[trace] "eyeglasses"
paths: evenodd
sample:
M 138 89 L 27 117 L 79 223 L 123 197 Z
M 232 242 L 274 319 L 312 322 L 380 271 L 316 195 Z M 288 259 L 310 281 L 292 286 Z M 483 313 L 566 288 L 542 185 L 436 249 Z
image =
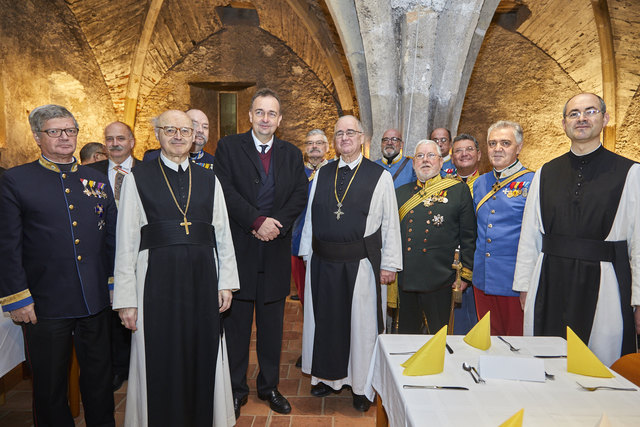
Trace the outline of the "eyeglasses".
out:
M 48 129 L 40 131 L 40 132 L 45 133 L 50 137 L 55 138 L 60 137 L 62 134 L 63 131 L 65 133 L 67 137 L 74 137 L 78 135 L 79 128 L 67 128 L 65 129 Z
M 351 138 L 357 135 L 358 134 L 362 134 L 363 132 L 358 131 L 351 129 L 349 129 L 345 131 L 339 131 L 334 134 L 335 139 L 342 139 L 345 135 L 349 138 Z
M 454 152 L 454 154 L 461 154 L 465 152 L 468 153 L 470 153 L 477 150 L 474 146 L 467 146 L 469 147 L 455 149 Z
M 326 141 L 320 140 L 318 141 L 306 141 L 303 143 L 307 146 L 312 146 L 316 145 L 320 146 L 326 144 Z
M 589 108 L 582 112 L 581 112 L 577 110 L 573 110 L 564 116 L 570 119 L 573 120 L 579 119 L 582 115 L 587 118 L 590 118 L 600 113 L 601 111 L 595 108 Z
M 402 142 L 402 139 L 400 138 L 394 137 L 388 138 L 390 137 L 384 137 L 383 139 L 382 137 L 382 142 L 385 143 L 391 142 L 395 144 L 395 143 Z
M 432 160 L 437 157 L 441 157 L 438 154 L 431 152 L 427 153 L 419 153 L 415 155 L 415 159 L 421 160 L 425 158 L 425 157 L 430 160 Z
M 178 131 L 182 137 L 190 137 L 193 133 L 193 129 L 191 128 L 185 127 L 179 128 L 172 126 L 165 126 L 163 127 L 158 127 L 155 129 L 162 129 L 164 134 L 169 137 L 171 137 L 175 136 Z
M 439 138 L 437 138 L 433 139 L 434 142 L 439 143 L 444 143 L 449 141 L 449 138 L 444 137 L 442 138 L 437 139 Z
M 115 141 L 121 142 L 122 143 L 128 140 L 129 138 L 123 135 L 119 135 L 114 137 L 113 136 L 109 136 L 105 137 L 105 141 L 111 143 Z
M 491 140 L 487 142 L 488 147 L 492 148 L 496 148 L 499 143 L 501 147 L 505 148 L 509 148 L 509 147 L 514 144 L 511 141 L 507 140 L 501 140 L 499 141 Z
M 274 119 L 278 117 L 279 113 L 275 111 L 264 112 L 266 111 L 259 109 L 254 111 L 253 110 L 253 115 L 254 115 L 259 118 L 263 118 L 267 114 L 270 119 Z

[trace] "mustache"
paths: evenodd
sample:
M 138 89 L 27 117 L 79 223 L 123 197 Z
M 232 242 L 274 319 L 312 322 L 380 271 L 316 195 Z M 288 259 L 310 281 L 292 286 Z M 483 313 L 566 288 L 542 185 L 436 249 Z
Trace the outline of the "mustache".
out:
M 125 149 L 121 146 L 113 146 L 109 148 L 109 151 L 122 151 Z

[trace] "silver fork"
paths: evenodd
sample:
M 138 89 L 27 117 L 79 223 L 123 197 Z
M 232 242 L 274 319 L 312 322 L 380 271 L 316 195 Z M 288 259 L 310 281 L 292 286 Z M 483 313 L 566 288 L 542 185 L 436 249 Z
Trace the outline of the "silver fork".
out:
M 513 352 L 517 352 L 521 349 L 517 348 L 516 348 L 509 342 L 502 337 L 500 336 L 496 337 L 508 345 L 510 350 Z
M 634 388 L 610 387 L 611 386 L 598 386 L 588 387 L 576 382 L 581 388 L 587 391 L 594 391 L 602 389 L 608 390 L 627 391 L 635 391 L 638 389 Z

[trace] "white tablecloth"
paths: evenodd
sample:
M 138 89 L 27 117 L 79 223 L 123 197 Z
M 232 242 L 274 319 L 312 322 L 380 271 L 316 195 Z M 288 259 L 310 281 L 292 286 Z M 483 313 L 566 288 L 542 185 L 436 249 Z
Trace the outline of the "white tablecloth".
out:
M 24 347 L 23 336 L 21 327 L 14 324 L 9 317 L 7 317 L 0 311 L 0 377 L 3 376 L 21 362 L 25 360 L 24 355 Z
M 591 392 L 581 390 L 576 381 L 586 386 L 603 385 L 638 388 L 614 372 L 615 378 L 603 379 L 568 373 L 566 359 L 544 359 L 545 371 L 555 375 L 555 380 L 548 380 L 544 383 L 506 380 L 487 379 L 485 384 L 475 384 L 469 373 L 462 369 L 462 363 L 467 362 L 477 368 L 479 355 L 519 357 L 566 354 L 566 340 L 554 337 L 504 337 L 516 347 L 522 348 L 519 352 L 511 352 L 506 344 L 492 336 L 492 346 L 486 351 L 478 350 L 464 343 L 461 336 L 447 336 L 447 343 L 454 349 L 454 354 L 445 353 L 445 369 L 441 374 L 413 377 L 403 376 L 401 364 L 411 356 L 405 355 L 389 355 L 389 352 L 416 351 L 432 336 L 416 335 L 379 335 L 372 359 L 370 374 L 373 386 L 378 393 L 388 416 L 390 426 L 487 426 L 496 427 L 524 407 L 524 426 L 596 426 L 603 413 L 607 414 L 612 426 L 640 426 L 640 391 L 612 391 L 602 390 Z M 402 389 L 403 384 L 465 386 L 469 391 L 446 390 Z

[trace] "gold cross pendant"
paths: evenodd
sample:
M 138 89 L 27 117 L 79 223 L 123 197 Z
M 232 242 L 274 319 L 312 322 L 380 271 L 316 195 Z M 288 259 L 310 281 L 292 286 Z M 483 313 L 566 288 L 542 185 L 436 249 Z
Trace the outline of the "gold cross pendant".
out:
M 180 225 L 181 226 L 185 227 L 185 231 L 186 235 L 189 235 L 189 230 L 188 226 L 193 224 L 187 220 L 186 215 L 184 217 L 184 222 L 181 222 Z

